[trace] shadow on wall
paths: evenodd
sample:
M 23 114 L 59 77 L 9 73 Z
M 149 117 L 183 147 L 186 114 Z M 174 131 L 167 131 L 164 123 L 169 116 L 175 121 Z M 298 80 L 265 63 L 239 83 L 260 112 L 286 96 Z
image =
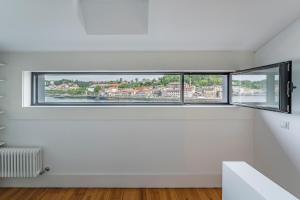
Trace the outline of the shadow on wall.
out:
M 300 149 L 300 136 L 299 132 L 300 126 L 299 122 L 300 116 L 290 115 L 265 111 L 257 111 L 255 115 L 255 125 L 254 146 L 255 166 L 264 174 L 299 198 L 300 194 L 299 186 L 300 184 L 300 159 L 299 155 Z M 290 121 L 290 129 L 286 130 L 279 127 L 282 121 Z

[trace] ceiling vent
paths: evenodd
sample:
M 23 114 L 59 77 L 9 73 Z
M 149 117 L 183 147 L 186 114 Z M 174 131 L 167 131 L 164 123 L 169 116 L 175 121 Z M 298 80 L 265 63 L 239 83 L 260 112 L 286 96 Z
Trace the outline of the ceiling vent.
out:
M 148 34 L 148 0 L 78 0 L 78 10 L 80 19 L 85 29 L 87 34 L 103 35 L 120 34 Z

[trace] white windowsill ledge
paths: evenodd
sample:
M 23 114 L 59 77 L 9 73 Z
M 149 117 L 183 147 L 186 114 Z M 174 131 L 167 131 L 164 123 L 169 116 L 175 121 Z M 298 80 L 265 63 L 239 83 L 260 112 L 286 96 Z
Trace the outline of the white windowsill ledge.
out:
M 60 105 L 56 105 L 50 106 L 52 105 L 45 105 L 33 106 L 29 105 L 31 106 L 23 106 L 23 108 L 239 108 L 238 106 L 232 105 L 96 105 L 78 106 L 68 106 L 64 105 L 58 106 Z
M 35 106 L 23 107 L 22 111 L 20 110 L 14 113 L 10 113 L 8 116 L 9 119 L 22 119 L 31 120 L 35 119 L 42 120 L 104 120 L 112 121 L 117 120 L 214 120 L 218 119 L 223 120 L 223 119 L 228 120 L 235 119 L 242 120 L 247 119 L 252 119 L 252 111 L 250 111 L 241 107 L 230 105 L 198 105 L 166 106 L 162 105 L 150 106 L 136 106 L 133 105 L 129 106 Z

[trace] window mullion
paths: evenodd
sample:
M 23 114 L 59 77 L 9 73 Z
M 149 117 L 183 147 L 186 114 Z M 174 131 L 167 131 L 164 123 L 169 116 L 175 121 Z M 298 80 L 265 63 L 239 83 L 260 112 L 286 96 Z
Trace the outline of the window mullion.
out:
M 185 104 L 184 99 L 184 74 L 186 73 L 181 73 L 181 83 L 180 87 L 181 85 L 181 90 L 180 94 L 181 96 L 180 95 L 181 99 L 181 104 L 184 105 Z

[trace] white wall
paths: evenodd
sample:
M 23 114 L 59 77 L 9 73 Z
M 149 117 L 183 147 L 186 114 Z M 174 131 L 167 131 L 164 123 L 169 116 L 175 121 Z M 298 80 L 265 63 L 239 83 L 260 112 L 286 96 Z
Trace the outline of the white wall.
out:
M 298 87 L 293 96 L 293 114 L 289 115 L 265 111 L 255 111 L 254 132 L 254 158 L 256 167 L 275 181 L 300 198 L 300 130 L 300 81 L 300 61 L 300 19 L 293 24 L 263 47 L 255 53 L 256 65 L 262 65 L 289 60 L 293 60 L 293 81 Z M 290 130 L 281 129 L 279 124 L 283 121 L 288 121 L 290 124 Z
M 22 71 L 55 70 L 210 70 L 232 70 L 237 69 L 241 66 L 253 66 L 253 53 L 249 52 L 150 52 L 146 53 L 128 52 L 86 53 L 7 53 L 2 55 L 3 60 L 8 64 L 1 75 L 7 78 L 6 104 L 7 114 L 6 121 L 7 129 L 4 137 L 10 145 L 39 145 L 43 147 L 45 155 L 45 166 L 49 166 L 51 170 L 48 174 L 36 179 L 20 180 L 5 180 L 0 182 L 0 186 L 52 186 L 57 187 L 61 186 L 144 187 L 208 187 L 221 185 L 221 165 L 223 160 L 242 160 L 252 163 L 253 159 L 253 110 L 235 107 L 204 107 L 198 106 L 186 107 L 114 107 L 72 108 L 36 107 L 22 108 Z

